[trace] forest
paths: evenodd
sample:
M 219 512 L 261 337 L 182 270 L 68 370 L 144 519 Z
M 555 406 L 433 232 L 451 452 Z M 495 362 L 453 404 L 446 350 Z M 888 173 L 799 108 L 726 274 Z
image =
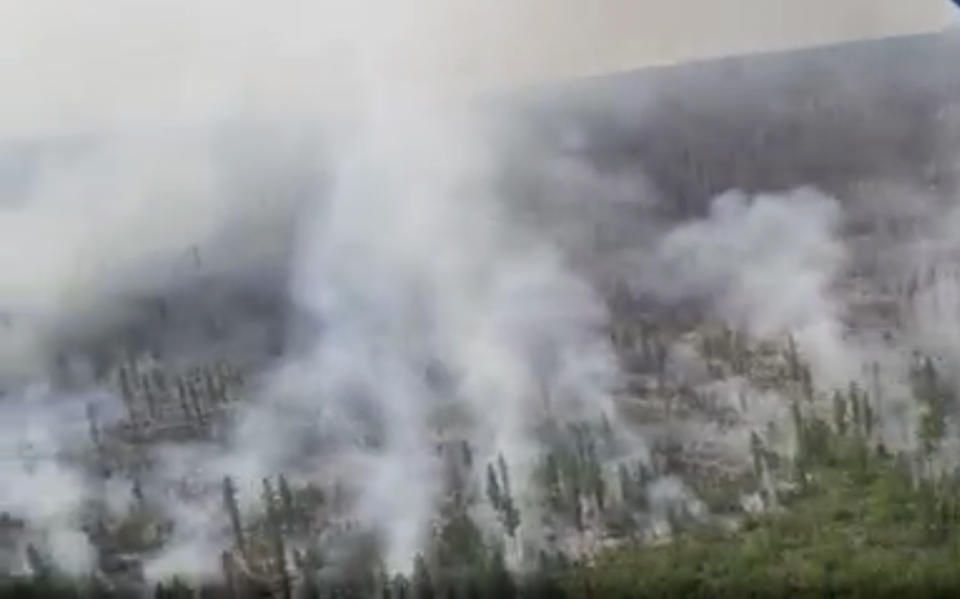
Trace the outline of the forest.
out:
M 739 375 L 777 390 L 791 415 L 784 432 L 772 421 L 767 430 L 751 431 L 742 468 L 726 469 L 665 443 L 654 448 L 649 462 L 620 463 L 612 473 L 604 460 L 616 440 L 608 424 L 572 426 L 534 473 L 542 503 L 539 526 L 576 539 L 600 534 L 609 541 L 588 552 L 573 553 L 555 538 L 518 570 L 509 568 L 504 558 L 526 516 L 511 494 L 511 471 L 503 456 L 480 467 L 482 483 L 470 478 L 474 457 L 467 441 L 437 447 L 447 466 L 445 493 L 427 549 L 415 558 L 408 575 L 387 573 L 377 555 L 377 540 L 359 525 L 338 518 L 343 489 L 291 483 L 283 474 L 262 480 L 260 504 L 241 509 L 231 477 L 222 479 L 220 519 L 233 540 L 220 556 L 222 580 L 198 584 L 174 578 L 154 583 L 153 597 L 723 597 L 953 595 L 960 579 L 956 564 L 960 554 L 960 476 L 937 465 L 956 400 L 955 391 L 930 358 L 917 358 L 909 374 L 911 394 L 918 406 L 917 451 L 892 450 L 884 444 L 871 394 L 856 383 L 830 392 L 819 389 L 791 336 L 780 346 L 751 342 L 724 325 L 700 328 L 700 349 L 715 378 Z M 8 596 L 142 596 L 144 589 L 125 585 L 119 551 L 147 550 L 150 543 L 162 543 L 163 532 L 151 533 L 157 514 L 141 490 L 138 501 L 122 522 L 99 522 L 102 568 L 115 559 L 110 579 L 79 580 L 65 576 L 34 547 L 27 547 L 32 577 L 4 582 Z M 658 334 L 645 327 L 634 327 L 641 339 L 625 339 L 631 332 L 622 325 L 614 332 L 625 363 L 658 379 Z M 208 370 L 206 387 L 183 392 L 185 417 L 200 435 L 205 425 L 205 402 L 223 402 L 223 389 L 240 381 L 238 375 L 215 377 Z M 679 500 L 666 504 L 663 531 L 651 537 L 653 485 L 669 476 L 687 480 L 701 509 Z M 703 409 L 710 399 L 663 379 L 660 387 L 646 391 L 651 401 L 671 403 L 674 411 Z M 502 532 L 493 543 L 472 518 L 470 506 L 483 500 L 494 508 Z M 335 535 L 350 539 L 348 557 L 326 554 Z M 788 453 L 778 450 L 777 439 L 785 435 L 795 438 Z M 132 402 L 137 386 L 123 383 Z M 129 371 L 123 367 L 118 381 L 128 381 Z
M 217 165 L 229 217 L 203 244 L 152 249 L 110 277 L 66 279 L 84 290 L 78 308 L 40 331 L 46 350 L 42 385 L 2 379 L 0 482 L 0 595 L 13 597 L 300 598 L 451 599 L 693 597 L 956 597 L 960 591 L 960 349 L 956 339 L 960 273 L 956 240 L 960 103 L 951 70 L 960 38 L 950 36 L 697 65 L 639 75 L 653 99 L 641 112 L 593 98 L 610 93 L 632 107 L 636 92 L 589 87 L 590 110 L 520 110 L 494 184 L 457 165 L 445 143 L 377 139 L 330 182 L 303 140 L 235 130 L 209 144 L 229 156 Z M 163 194 L 184 193 L 196 207 L 195 181 L 175 178 L 186 162 L 174 151 Z M 115 164 L 81 141 L 69 158 L 47 159 L 57 168 L 72 161 Z M 2 324 L 12 337 L 22 323 L 13 316 Z M 253 213 L 253 226 L 230 211 Z

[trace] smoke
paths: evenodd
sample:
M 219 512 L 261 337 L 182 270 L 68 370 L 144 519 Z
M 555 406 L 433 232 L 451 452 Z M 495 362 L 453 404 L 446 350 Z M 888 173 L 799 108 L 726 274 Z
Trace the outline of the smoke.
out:
M 59 0 L 15 0 L 2 6 L 0 84 L 7 91 L 0 131 L 19 136 L 187 123 L 202 123 L 213 117 L 247 111 L 310 117 L 323 110 L 332 115 L 348 114 L 364 94 L 357 86 L 358 43 L 384 46 L 377 65 L 379 72 L 401 73 L 406 81 L 441 82 L 450 89 L 472 89 L 588 75 L 713 56 L 723 56 L 911 32 L 929 31 L 947 24 L 951 6 L 936 0 L 917 0 L 908 7 L 895 0 L 852 0 L 839 7 L 829 0 L 773 4 L 759 0 L 732 0 L 707 6 L 691 2 L 603 0 L 601 4 L 553 3 L 531 0 L 500 7 L 481 2 L 422 0 L 395 2 L 327 0 L 323 2 L 281 1 L 266 6 L 255 2 L 164 0 L 99 0 L 80 15 L 66 10 Z
M 20 541 L 30 542 L 48 555 L 52 566 L 68 574 L 80 576 L 89 572 L 96 563 L 96 552 L 87 535 L 86 527 L 93 523 L 91 507 L 96 501 L 104 506 L 104 515 L 122 514 L 131 497 L 129 487 L 115 484 L 96 485 L 97 474 L 86 470 L 81 456 L 89 437 L 86 406 L 96 406 L 104 424 L 120 417 L 119 408 L 104 396 L 68 397 L 58 396 L 43 385 L 33 385 L 15 397 L 5 397 L 0 405 L 2 421 L 0 448 L 5 459 L 0 464 L 0 477 L 4 482 L 0 495 L 0 504 L 5 514 L 21 521 L 27 533 Z
M 425 544 L 442 485 L 435 437 L 470 440 L 481 465 L 505 456 L 520 505 L 535 505 L 535 492 L 526 488 L 540 451 L 535 430 L 549 411 L 571 421 L 598 419 L 612 408 L 608 394 L 618 381 L 614 355 L 604 336 L 605 310 L 589 285 L 569 268 L 559 247 L 513 218 L 496 186 L 500 144 L 495 129 L 464 103 L 450 99 L 445 49 L 472 44 L 469 24 L 479 18 L 494 30 L 510 18 L 478 7 L 445 8 L 439 3 L 325 3 L 322 10 L 289 4 L 271 9 L 270 20 L 252 6 L 209 2 L 181 21 L 178 3 L 148 4 L 135 11 L 111 2 L 95 20 L 86 13 L 67 23 L 54 5 L 13 6 L 11 20 L 29 24 L 13 38 L 23 59 L 38 62 L 34 77 L 11 82 L 19 92 L 2 127 L 8 137 L 84 132 L 77 154 L 42 164 L 6 203 L 0 230 L 13 242 L 0 258 L 11 274 L 0 291 L 21 334 L 6 350 L 10 372 L 33 375 L 44 371 L 64 334 L 81 342 L 139 315 L 130 299 L 160 293 L 192 279 L 202 258 L 204 272 L 230 271 L 253 261 L 271 267 L 288 256 L 280 244 L 252 247 L 244 232 L 263 234 L 259 221 L 272 212 L 298 215 L 297 227 L 279 226 L 280 236 L 294 234 L 290 296 L 297 314 L 297 346 L 256 385 L 252 405 L 240 409 L 225 452 L 203 445 L 159 449 L 146 485 L 158 492 L 193 479 L 200 488 L 215 488 L 225 474 L 240 480 L 242 501 L 252 505 L 259 478 L 290 471 L 300 478 L 350 479 L 351 516 L 381 535 L 388 569 L 406 571 Z M 338 73 L 348 80 L 349 125 L 324 129 L 335 155 L 326 192 L 262 205 L 263 198 L 229 183 L 237 177 L 270 181 L 271 169 L 259 161 L 232 169 L 217 145 L 217 125 L 226 119 L 330 114 L 327 96 L 344 89 Z M 211 574 L 218 565 L 198 558 L 224 542 L 215 501 L 180 492 L 162 495 L 161 509 L 175 524 L 166 550 L 146 565 L 147 575 Z M 49 484 L 64 485 L 58 496 L 83 501 L 92 485 L 58 464 Z M 32 514 L 12 498 L 2 508 L 31 519 Z M 70 503 L 40 521 L 53 522 L 74 512 Z M 61 47 L 39 42 L 62 27 Z M 15 249 L 33 247 L 28 264 Z M 289 144 L 278 147 L 291 160 Z
M 220 550 L 229 543 L 219 492 L 224 475 L 237 481 L 243 511 L 256 508 L 260 479 L 284 472 L 297 482 L 319 480 L 341 485 L 351 502 L 343 519 L 356 520 L 379 536 L 388 570 L 406 571 L 427 544 L 445 486 L 438 444 L 467 440 L 474 449 L 477 479 L 503 455 L 522 514 L 519 546 L 540 541 L 538 491 L 530 482 L 545 445 L 543 426 L 612 419 L 628 460 L 646 453 L 641 439 L 622 429 L 611 395 L 624 381 L 607 333 L 609 315 L 595 282 L 627 278 L 637 291 L 672 304 L 694 299 L 757 338 L 791 333 L 825 385 L 841 385 L 858 375 L 863 350 L 844 337 L 843 302 L 835 287 L 851 255 L 841 236 L 845 213 L 839 201 L 812 189 L 760 194 L 732 191 L 714 199 L 704 219 L 671 223 L 670 194 L 637 173 L 607 173 L 537 144 L 517 144 L 516 122 L 495 120 L 477 104 L 451 98 L 459 72 L 490 78 L 482 64 L 459 64 L 457 50 L 498 38 L 496 63 L 509 65 L 533 13 L 433 1 L 274 3 L 268 11 L 246 2 L 101 2 L 100 9 L 71 16 L 53 1 L 5 5 L 0 37 L 18 49 L 0 59 L 1 82 L 14 92 L 0 119 L 1 140 L 13 155 L 44 155 L 21 181 L 0 185 L 0 308 L 11 317 L 0 347 L 0 369 L 12 383 L 42 377 L 65 342 L 98 341 L 142 316 L 135 299 L 189 287 L 207 276 L 260 276 L 285 290 L 290 309 L 287 350 L 254 378 L 248 403 L 235 408 L 223 443 L 168 444 L 152 448 L 143 490 L 174 525 L 171 539 L 144 566 L 147 578 L 215 576 Z M 9 456 L 28 444 L 51 459 L 19 458 L 3 467 L 0 510 L 24 520 L 51 558 L 72 574 L 89 572 L 97 558 L 83 526 L 89 504 L 103 502 L 117 515 L 131 510 L 126 483 L 102 488 L 88 468 L 92 445 L 84 411 L 86 404 L 118 406 L 109 400 L 14 389 L 0 406 L 0 437 Z M 657 514 L 690 496 L 679 480 L 665 479 L 652 490 Z M 551 72 L 569 56 L 547 65 L 521 64 L 510 77 Z M 167 348 L 192 356 L 192 341 Z M 307 128 L 302 138 L 286 128 Z
M 469 440 L 481 465 L 504 455 L 510 465 L 518 499 L 532 503 L 536 498 L 526 485 L 540 451 L 534 431 L 546 416 L 545 402 L 562 418 L 597 421 L 612 408 L 608 394 L 618 380 L 614 356 L 603 335 L 606 313 L 591 287 L 566 266 L 560 249 L 512 221 L 504 198 L 497 195 L 494 142 L 480 122 L 465 115 L 435 108 L 414 121 L 409 113 L 383 110 L 342 159 L 329 197 L 317 202 L 301 225 L 292 289 L 293 302 L 318 331 L 317 338 L 268 376 L 259 401 L 237 430 L 236 447 L 251 453 L 255 471 L 263 473 L 306 468 L 302 448 L 318 437 L 323 448 L 321 469 L 328 477 L 350 472 L 355 518 L 382 533 L 388 569 L 406 571 L 424 545 L 441 491 L 441 471 L 436 442 Z
M 756 338 L 776 338 L 792 333 L 808 354 L 816 378 L 830 385 L 842 385 L 858 374 L 859 365 L 842 336 L 841 306 L 834 292 L 834 284 L 844 272 L 848 252 L 838 236 L 842 211 L 837 201 L 814 190 L 803 189 L 779 195 L 763 194 L 751 198 L 741 192 L 730 192 L 714 199 L 706 219 L 677 227 L 663 238 L 656 258 L 659 275 L 655 292 L 673 300 L 697 297 L 713 301 L 716 316 Z
M 611 407 L 609 396 L 618 376 L 613 354 L 604 336 L 605 311 L 590 287 L 565 265 L 561 251 L 532 231 L 513 224 L 496 182 L 498 143 L 494 129 L 467 106 L 449 103 L 429 61 L 439 56 L 435 42 L 424 31 L 435 31 L 452 16 L 441 10 L 411 13 L 403 6 L 380 20 L 393 24 L 389 30 L 375 30 L 367 19 L 354 23 L 362 101 L 356 129 L 338 156 L 329 193 L 308 208 L 298 233 L 291 296 L 303 319 L 316 326 L 317 338 L 268 376 L 250 415 L 245 415 L 233 443 L 242 453 L 255 448 L 252 470 L 260 474 L 292 469 L 303 471 L 308 456 L 301 449 L 315 438 L 323 446 L 322 473 L 335 477 L 349 471 L 353 517 L 382 536 L 385 563 L 389 571 L 405 571 L 424 547 L 442 490 L 437 440 L 470 441 L 482 465 L 503 455 L 513 469 L 514 490 L 522 505 L 533 505 L 536 498 L 527 485 L 540 451 L 534 432 L 546 416 L 544 401 L 562 419 L 598 421 Z M 446 421 L 443 411 L 456 411 L 457 418 Z M 443 385 L 430 372 L 442 373 Z

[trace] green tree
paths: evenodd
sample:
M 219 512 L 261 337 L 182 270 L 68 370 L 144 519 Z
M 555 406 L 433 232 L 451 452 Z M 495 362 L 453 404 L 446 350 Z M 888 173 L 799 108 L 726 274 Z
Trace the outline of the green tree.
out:
M 223 478 L 223 504 L 229 515 L 234 537 L 235 545 L 244 557 L 247 557 L 247 548 L 240 514 L 236 499 L 236 488 L 231 477 L 228 476 Z
M 915 367 L 911 375 L 911 380 L 914 396 L 923 408 L 919 425 L 919 435 L 923 444 L 925 453 L 930 454 L 937 448 L 946 431 L 945 417 L 947 404 L 952 402 L 953 396 L 952 392 L 941 380 L 932 360 L 927 356 L 919 367 Z
M 487 576 L 487 583 L 485 596 L 491 599 L 512 599 L 516 597 L 517 589 L 512 576 L 506 566 L 503 552 L 501 548 L 497 547 L 494 550 L 490 560 L 490 565 Z
M 801 366 L 798 351 L 794 337 L 791 333 L 787 339 L 787 348 L 786 355 L 788 370 L 788 375 L 791 380 L 797 382 L 801 381 Z
M 847 430 L 847 403 L 842 394 L 838 391 L 835 391 L 833 399 L 833 408 L 835 429 L 840 436 L 845 435 Z
M 469 470 L 473 468 L 473 452 L 470 445 L 468 441 L 464 440 L 461 443 L 461 447 L 462 459 L 464 466 Z
M 762 441 L 759 435 L 756 431 L 751 431 L 750 436 L 750 448 L 753 461 L 754 473 L 759 480 L 763 475 L 763 454 L 764 450 Z
M 498 467 L 501 478 L 503 494 L 507 496 L 511 495 L 511 489 L 508 469 L 506 461 L 502 453 L 498 455 Z
M 634 481 L 629 472 L 627 465 L 622 463 L 618 465 L 618 476 L 622 499 L 625 505 L 632 506 L 634 502 L 635 489 L 634 486 Z
M 848 390 L 851 413 L 851 417 L 853 430 L 855 434 L 860 434 L 862 427 L 862 416 L 861 395 L 858 386 L 855 382 L 851 382 Z
M 503 501 L 503 495 L 496 473 L 492 464 L 488 464 L 487 469 L 487 480 L 486 491 L 491 504 L 496 510 L 500 511 Z
M 286 478 L 282 473 L 278 477 L 278 490 L 280 498 L 280 504 L 282 511 L 282 520 L 286 529 L 291 530 L 294 526 L 297 520 L 297 511 L 293 494 Z
M 547 492 L 549 505 L 555 510 L 559 510 L 562 503 L 562 495 L 560 482 L 560 470 L 557 461 L 556 455 L 552 452 L 547 454 L 545 461 L 544 470 L 545 487 Z
M 435 595 L 435 589 L 430 574 L 423 556 L 418 554 L 415 559 L 414 564 L 412 583 L 414 599 L 434 599 Z
M 268 478 L 262 480 L 263 489 L 262 493 L 267 517 L 268 532 L 270 536 L 273 552 L 273 564 L 275 572 L 279 581 L 281 594 L 284 599 L 290 599 L 292 592 L 292 584 L 286 558 L 286 552 L 281 517 L 276 495 Z
M 512 494 L 508 467 L 504 457 L 501 453 L 498 457 L 498 465 L 501 477 L 502 501 L 502 520 L 505 528 L 509 536 L 514 537 L 520 522 L 520 514 Z
M 28 543 L 26 550 L 26 557 L 35 581 L 46 581 L 53 575 L 53 569 L 34 544 Z

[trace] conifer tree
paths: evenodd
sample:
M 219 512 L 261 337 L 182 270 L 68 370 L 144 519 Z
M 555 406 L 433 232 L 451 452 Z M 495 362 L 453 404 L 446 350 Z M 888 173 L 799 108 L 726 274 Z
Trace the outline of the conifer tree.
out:
M 219 391 L 215 383 L 214 378 L 209 368 L 204 368 L 202 372 L 205 393 L 208 401 L 215 404 L 221 400 Z
M 520 513 L 514 502 L 513 497 L 507 496 L 504 508 L 503 519 L 505 527 L 509 536 L 514 537 L 519 526 L 520 522 Z
M 139 476 L 135 475 L 132 481 L 132 493 L 136 501 L 138 506 L 143 506 L 145 502 L 145 497 L 142 489 L 142 485 L 141 480 Z
M 268 478 L 264 478 L 262 482 L 263 488 L 263 499 L 265 506 L 268 527 L 273 549 L 273 564 L 280 583 L 281 594 L 284 599 L 290 599 L 292 592 L 292 586 L 286 561 L 286 553 L 279 507 L 278 508 L 276 495 Z
M 802 377 L 799 357 L 794 337 L 791 333 L 787 339 L 788 346 L 787 349 L 787 355 L 788 375 L 791 381 L 800 382 Z
M 129 412 L 132 408 L 133 396 L 133 391 L 128 372 L 127 367 L 124 365 L 119 367 L 118 376 L 121 394 L 121 396 Z
M 666 380 L 666 370 L 668 355 L 668 349 L 665 343 L 658 336 L 655 341 L 655 347 L 654 345 L 656 365 L 657 387 L 660 391 L 664 388 Z
M 223 479 L 223 497 L 224 505 L 229 515 L 234 536 L 236 546 L 243 556 L 247 557 L 246 543 L 239 510 L 236 499 L 236 489 L 232 479 L 228 476 Z
M 148 417 L 152 420 L 157 420 L 159 413 L 157 406 L 157 400 L 152 390 L 146 390 L 144 394 L 144 398 L 147 406 L 147 411 Z
M 26 549 L 26 557 L 32 573 L 35 580 L 42 581 L 46 580 L 52 575 L 52 569 L 33 543 L 28 543 Z
M 391 599 L 406 599 L 410 598 L 410 583 L 403 575 L 398 573 L 394 577 L 392 582 L 390 591 Z
M 751 431 L 750 436 L 750 446 L 754 469 L 754 472 L 758 479 L 762 477 L 763 471 L 763 443 L 756 431 Z
M 845 399 L 839 391 L 835 391 L 833 399 L 833 407 L 835 428 L 838 434 L 842 436 L 846 434 L 847 426 L 847 404 Z
M 186 386 L 182 378 L 179 378 L 177 382 L 177 392 L 180 405 L 184 418 L 187 422 L 193 422 L 193 416 L 188 401 L 189 399 Z
M 501 502 L 502 520 L 505 528 L 509 536 L 514 537 L 520 522 L 520 515 L 513 496 L 511 490 L 509 474 L 507 463 L 502 454 L 498 455 L 498 465 L 501 476 Z
M 945 412 L 945 405 L 950 397 L 950 392 L 939 380 L 938 374 L 931 359 L 927 356 L 920 366 L 914 369 L 911 376 L 914 395 L 924 409 L 919 424 L 919 435 L 923 443 L 925 453 L 930 454 L 935 450 L 946 431 Z
M 285 528 L 292 529 L 297 519 L 297 514 L 293 494 L 286 478 L 282 473 L 278 477 L 278 489 L 282 514 L 282 521 Z
M 806 365 L 803 365 L 801 369 L 801 385 L 804 398 L 811 403 L 814 399 L 814 391 L 812 375 L 810 368 Z
M 468 470 L 472 469 L 473 465 L 473 454 L 472 450 L 468 441 L 464 440 L 461 443 L 461 449 L 463 464 Z
M 435 591 L 432 580 L 423 556 L 418 554 L 414 561 L 413 577 L 412 582 L 414 599 L 434 599 L 435 595 Z
M 502 505 L 502 494 L 495 470 L 494 469 L 492 464 L 488 464 L 487 469 L 487 484 L 486 488 L 488 497 L 492 506 L 499 511 Z
M 618 476 L 623 503 L 628 506 L 632 506 L 634 502 L 634 481 L 630 475 L 627 465 L 622 463 L 618 465 Z
M 633 503 L 635 508 L 644 509 L 647 507 L 647 488 L 649 484 L 653 479 L 653 475 L 647 465 L 642 462 L 638 462 L 636 472 L 635 483 L 633 486 Z
M 159 369 L 153 370 L 153 377 L 154 385 L 160 394 L 166 394 L 168 390 L 167 385 L 166 377 L 163 370 Z
M 502 548 L 496 547 L 493 552 L 490 563 L 485 596 L 491 599 L 513 599 L 516 595 L 516 586 L 512 577 L 506 565 Z
M 238 595 L 238 583 L 236 575 L 236 568 L 231 555 L 228 551 L 223 551 L 221 554 L 221 567 L 227 591 L 232 598 Z
M 501 478 L 503 495 L 507 497 L 511 495 L 511 491 L 508 468 L 508 466 L 502 453 L 498 455 L 498 467 Z
M 602 414 L 601 427 L 604 441 L 606 442 L 608 447 L 612 445 L 615 441 L 615 437 L 612 425 L 606 413 Z
M 577 530 L 582 532 L 584 529 L 583 510 L 581 499 L 582 491 L 579 480 L 577 478 L 573 478 L 571 482 L 571 504 L 573 512 L 572 514 Z
M 550 506 L 555 510 L 560 508 L 562 501 L 560 482 L 560 472 L 556 456 L 552 451 L 546 457 L 544 469 L 545 485 Z
M 604 480 L 602 468 L 596 455 L 594 446 L 592 443 L 588 445 L 588 461 L 586 465 L 590 488 L 597 506 L 598 510 L 602 512 L 605 508 L 606 490 L 606 481 Z
M 849 400 L 851 409 L 852 423 L 854 434 L 858 434 L 861 432 L 862 420 L 861 400 L 858 386 L 855 382 L 851 382 L 849 390 Z
M 102 440 L 95 407 L 91 404 L 86 404 L 86 415 L 88 424 L 88 428 L 91 440 L 96 448 L 99 450 L 102 448 Z
M 805 454 L 808 448 L 806 446 L 806 433 L 802 416 L 802 415 L 798 401 L 793 401 L 791 407 L 791 413 L 797 441 L 797 454 L 800 459 L 805 458 Z

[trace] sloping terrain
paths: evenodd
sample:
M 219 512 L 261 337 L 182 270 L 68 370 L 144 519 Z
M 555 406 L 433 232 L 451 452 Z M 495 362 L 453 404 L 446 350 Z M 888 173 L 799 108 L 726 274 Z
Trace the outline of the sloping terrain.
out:
M 212 137 L 221 193 L 240 214 L 140 256 L 116 256 L 117 267 L 77 281 L 103 284 L 34 330 L 30 314 L 13 311 L 4 326 L 37 332 L 43 375 L 10 374 L 0 427 L 7 491 L 0 491 L 2 567 L 11 582 L 76 580 L 91 592 L 133 592 L 176 577 L 231 593 L 381 592 L 402 597 L 407 585 L 453 596 L 508 596 L 516 590 L 508 573 L 574 596 L 632 596 L 754 588 L 846 591 L 880 571 L 858 557 L 847 571 L 844 556 L 861 551 L 893 571 L 919 560 L 896 584 L 942 590 L 958 582 L 947 566 L 955 556 L 958 325 L 957 205 L 960 80 L 953 76 L 960 36 L 948 34 L 704 63 L 577 83 L 496 107 L 502 150 L 493 162 L 498 211 L 449 216 L 443 203 L 418 203 L 434 190 L 414 185 L 409 209 L 360 216 L 330 198 L 354 187 L 382 192 L 374 168 L 338 187 L 323 139 L 260 135 L 263 130 L 225 127 Z M 98 156 L 95 142 L 10 149 L 0 161 L 0 190 L 11 205 L 30 201 L 47 164 Z M 509 220 L 506 232 L 485 239 L 487 220 Z M 315 216 L 356 228 L 304 228 Z M 417 233 L 442 235 L 447 246 L 436 252 Z M 452 185 L 450 192 L 478 202 L 482 193 Z M 370 238 L 384 239 L 386 251 L 365 252 Z M 284 165 L 276 156 L 308 156 Z

